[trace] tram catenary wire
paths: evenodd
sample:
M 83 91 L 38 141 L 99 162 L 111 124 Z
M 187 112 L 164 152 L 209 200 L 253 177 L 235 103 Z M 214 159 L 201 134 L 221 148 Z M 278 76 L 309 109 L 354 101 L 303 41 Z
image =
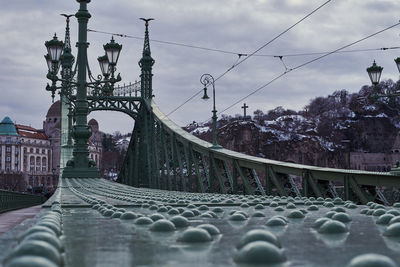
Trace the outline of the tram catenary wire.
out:
M 319 60 L 323 58 L 338 52 L 344 49 L 354 45 L 370 38 L 397 26 L 400 25 L 400 22 L 397 23 L 392 25 L 384 29 L 369 35 L 356 41 L 349 44 L 341 47 L 325 54 L 305 62 L 293 68 L 288 69 L 268 82 L 259 87 L 247 95 L 241 98 L 218 113 L 218 115 L 228 110 L 242 101 L 246 99 L 252 95 L 263 89 L 277 80 L 289 73 L 295 70 L 297 70 L 301 68 Z M 208 121 L 210 118 L 200 123 L 202 124 Z
M 190 48 L 222 53 L 236 55 L 246 57 L 251 53 L 242 53 L 230 51 L 214 48 L 205 47 L 189 44 L 180 43 L 160 40 L 151 39 L 149 41 L 163 44 L 172 45 Z M 286 57 L 294 57 L 307 56 L 320 55 L 325 54 L 330 52 L 326 51 L 324 52 L 313 52 L 303 53 L 281 54 L 256 54 L 252 56 L 257 57 L 269 57 L 273 58 Z M 395 46 L 393 47 L 384 47 L 374 48 L 358 49 L 338 51 L 337 53 L 351 53 L 358 52 L 379 51 L 400 49 L 400 46 Z M 118 36 L 124 38 L 129 38 L 141 40 L 145 39 L 142 37 L 133 36 L 125 34 L 109 32 L 90 29 L 87 30 L 90 32 L 105 34 L 114 36 Z

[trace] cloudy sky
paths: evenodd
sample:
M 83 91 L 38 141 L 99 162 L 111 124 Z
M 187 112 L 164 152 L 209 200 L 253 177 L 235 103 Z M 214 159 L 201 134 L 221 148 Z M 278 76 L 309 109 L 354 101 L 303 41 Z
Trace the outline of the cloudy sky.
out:
M 327 0 L 168 0 L 135 1 L 129 0 L 94 0 L 87 6 L 92 16 L 88 28 L 100 31 L 120 33 L 140 37 L 144 35 L 144 26 L 139 17 L 153 17 L 150 27 L 150 39 L 173 42 L 234 52 L 230 54 L 163 44 L 151 42 L 152 55 L 155 60 L 153 84 L 155 100 L 166 115 L 202 88 L 198 78 L 205 72 L 217 77 L 238 61 L 237 53 L 250 54 L 269 41 Z M 333 0 L 317 12 L 235 68 L 216 82 L 217 109 L 221 111 L 282 73 L 288 68 L 293 68 L 318 56 L 283 56 L 283 62 L 272 56 L 321 52 L 329 52 L 397 23 L 399 19 L 400 0 Z M 18 123 L 40 128 L 51 102 L 50 94 L 45 90 L 47 69 L 43 56 L 45 52 L 44 42 L 50 39 L 55 31 L 63 39 L 66 20 L 59 13 L 74 14 L 78 8 L 78 2 L 71 0 L 18 0 L 4 2 L 0 11 L 0 89 L 0 117 L 9 116 Z M 326 96 L 336 90 L 344 89 L 356 93 L 362 86 L 370 83 L 365 69 L 375 60 L 385 68 L 381 78 L 397 80 L 400 75 L 392 59 L 400 56 L 400 48 L 382 51 L 336 53 L 297 70 L 289 73 L 225 112 L 231 115 L 242 113 L 241 107 L 245 101 L 250 107 L 250 113 L 257 109 L 265 111 L 278 106 L 298 110 L 304 107 L 313 97 Z M 115 37 L 123 46 L 118 67 L 124 82 L 139 80 L 140 70 L 137 63 L 141 55 L 143 40 Z M 193 121 L 203 122 L 211 116 L 212 101 L 203 102 L 200 95 L 169 116 L 181 127 Z M 101 130 L 111 133 L 115 131 L 130 132 L 134 123 L 127 115 L 114 112 L 98 112 L 89 115 L 99 121 Z M 400 27 L 397 26 L 347 49 L 354 50 L 400 46 Z M 96 58 L 103 54 L 102 45 L 108 42 L 111 36 L 97 33 L 88 32 L 90 69 L 95 73 L 100 73 Z M 73 47 L 77 39 L 77 20 L 72 18 L 71 31 Z

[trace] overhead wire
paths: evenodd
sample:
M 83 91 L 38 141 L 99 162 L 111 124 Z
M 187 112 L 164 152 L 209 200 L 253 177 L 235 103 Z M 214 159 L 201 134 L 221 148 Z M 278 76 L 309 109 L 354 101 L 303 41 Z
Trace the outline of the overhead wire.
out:
M 330 2 L 332 0 L 328 0 L 291 26 L 268 42 L 250 54 L 248 53 L 241 53 L 219 49 L 211 48 L 188 44 L 159 40 L 151 39 L 152 42 L 185 47 L 227 54 L 237 55 L 238 57 L 235 63 L 214 80 L 216 81 L 224 76 L 234 68 L 239 65 L 250 57 L 254 56 L 259 57 L 268 57 L 279 58 L 285 68 L 284 72 L 260 87 L 251 93 L 242 98 L 218 113 L 220 114 L 231 108 L 240 102 L 254 94 L 293 70 L 296 70 L 318 60 L 330 55 L 337 53 L 352 53 L 357 52 L 380 51 L 400 49 L 400 46 L 361 49 L 343 50 L 344 49 L 389 29 L 399 25 L 400 23 L 395 24 L 389 27 L 368 36 L 350 44 L 329 52 L 320 52 L 298 53 L 277 55 L 273 54 L 255 54 L 294 27 L 317 11 Z M 320 57 L 310 60 L 291 69 L 289 69 L 283 60 L 284 57 L 314 56 L 312 55 L 321 55 Z M 92 28 L 87 30 L 91 32 L 99 33 L 134 39 L 143 40 L 144 38 L 125 34 L 94 30 Z M 201 89 L 176 108 L 167 114 L 167 116 L 173 113 L 184 105 L 189 102 L 203 91 L 203 89 Z M 245 57 L 241 60 L 239 59 Z
M 228 110 L 244 100 L 258 92 L 271 84 L 282 77 L 291 72 L 299 69 L 310 64 L 319 60 L 335 53 L 349 47 L 361 42 L 381 33 L 386 31 L 399 25 L 400 25 L 400 22 L 397 23 L 392 25 L 386 28 L 376 32 L 356 41 L 349 44 L 341 47 L 325 54 L 305 62 L 293 68 L 288 69 L 268 82 L 259 87 L 258 88 L 247 95 L 241 98 L 218 113 L 219 114 L 220 114 Z M 209 121 L 209 119 L 208 119 L 202 123 Z
M 209 51 L 217 52 L 227 54 L 234 54 L 232 55 L 242 54 L 236 52 L 228 51 L 220 49 L 211 48 L 194 45 L 181 43 L 168 41 L 158 40 L 154 39 L 150 39 L 150 42 L 160 43 L 170 45 L 185 47 Z M 90 29 L 86 30 L 89 32 L 99 33 L 127 38 L 142 40 L 145 38 L 141 37 L 133 36 L 125 34 L 109 32 L 96 30 Z
M 152 40 L 153 42 L 157 42 L 166 44 L 170 44 L 188 47 L 206 50 L 224 53 L 230 54 L 234 54 L 238 55 L 240 59 L 240 57 L 245 55 L 247 56 L 233 65 L 215 79 L 214 82 L 218 81 L 220 79 L 228 73 L 251 57 L 264 48 L 286 33 L 306 19 L 326 5 L 333 0 L 328 0 L 313 10 L 305 16 L 280 33 L 272 39 L 251 53 L 250 54 L 231 52 L 217 49 L 207 48 L 197 46 L 189 45 L 173 42 L 156 40 Z M 171 115 L 173 113 L 189 102 L 203 91 L 203 88 L 187 99 L 181 104 L 177 107 L 168 113 L 167 116 Z M 131 36 L 125 34 L 117 33 L 113 33 L 88 29 L 88 31 L 106 34 L 110 34 L 122 37 L 138 39 L 142 39 L 142 38 Z
M 218 76 L 214 81 L 214 83 L 223 77 L 233 69 L 241 64 L 247 60 L 261 50 L 279 38 L 293 28 L 309 17 L 333 0 L 328 0 L 313 10 L 305 16 L 280 33 L 269 41 L 245 57 L 241 60 L 240 60 L 234 65 Z M 179 109 L 203 91 L 203 89 L 200 90 L 190 97 L 177 107 L 168 113 L 167 116 L 171 115 L 173 113 Z
M 189 44 L 180 43 L 161 40 L 150 39 L 151 42 L 161 43 L 163 44 L 172 45 L 190 48 L 222 53 L 226 54 L 237 55 L 241 57 L 245 57 L 249 55 L 249 53 L 242 53 L 220 49 L 205 47 Z M 324 52 L 315 52 L 303 53 L 281 54 L 254 54 L 253 57 L 269 57 L 273 58 L 286 57 L 292 57 L 307 56 L 320 55 L 325 54 L 330 52 L 326 51 Z M 338 51 L 337 53 L 349 53 L 360 52 L 377 51 L 381 50 L 382 51 L 387 50 L 400 49 L 400 46 L 395 46 L 391 47 L 370 48 L 362 49 L 358 49 Z M 134 36 L 125 34 L 103 31 L 96 30 L 92 29 L 88 29 L 89 32 L 99 33 L 104 34 L 126 38 L 141 40 L 145 39 L 142 37 Z

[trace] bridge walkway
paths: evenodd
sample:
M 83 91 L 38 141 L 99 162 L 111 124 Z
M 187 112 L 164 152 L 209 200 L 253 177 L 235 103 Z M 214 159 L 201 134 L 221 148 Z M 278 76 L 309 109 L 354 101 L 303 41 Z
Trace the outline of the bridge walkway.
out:
M 41 205 L 37 205 L 32 207 L 20 209 L 2 213 L 0 213 L 0 235 L 10 230 L 10 229 L 28 219 L 35 217 L 41 210 Z
M 59 213 L 61 218 L 60 233 L 63 246 L 61 260 L 65 266 L 133 266 L 139 265 L 150 266 L 234 266 L 241 252 L 237 246 L 241 243 L 241 239 L 254 229 L 266 230 L 273 234 L 278 241 L 274 248 L 286 266 L 345 266 L 356 256 L 367 253 L 376 253 L 387 256 L 400 264 L 400 247 L 398 242 L 383 235 L 386 226 L 380 226 L 376 224 L 377 217 L 364 214 L 365 210 L 400 214 L 400 206 L 388 207 L 371 203 L 367 206 L 356 205 L 348 201 L 316 198 L 218 194 L 206 193 L 194 193 L 138 188 L 110 182 L 102 179 L 63 179 L 55 197 L 43 205 L 42 217 L 51 214 Z M 344 223 L 344 233 L 325 234 L 313 226 L 317 219 L 335 215 L 341 211 L 351 220 Z M 219 233 L 215 235 L 205 234 L 211 238 L 203 242 L 194 242 L 191 238 L 185 239 L 185 233 L 201 228 L 204 223 L 213 225 Z M 0 260 L 8 256 L 0 251 Z M 0 235 L 0 244 L 7 242 Z

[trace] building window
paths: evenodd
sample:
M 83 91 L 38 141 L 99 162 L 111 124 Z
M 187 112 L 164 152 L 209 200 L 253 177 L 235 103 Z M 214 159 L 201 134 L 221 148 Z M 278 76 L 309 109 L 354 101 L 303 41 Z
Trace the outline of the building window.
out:
M 6 159 L 7 162 L 10 162 L 11 161 L 11 157 L 7 156 Z
M 43 157 L 42 160 L 42 171 L 46 171 L 47 169 L 46 162 L 46 158 Z
M 11 137 L 7 137 L 6 140 L 6 144 L 10 144 L 11 142 Z
M 11 152 L 11 147 L 7 146 L 6 148 L 6 152 Z
M 41 161 L 40 157 L 37 157 L 36 160 L 36 171 L 40 171 L 41 167 Z
M 36 153 L 39 154 L 39 150 L 40 149 L 36 148 Z

